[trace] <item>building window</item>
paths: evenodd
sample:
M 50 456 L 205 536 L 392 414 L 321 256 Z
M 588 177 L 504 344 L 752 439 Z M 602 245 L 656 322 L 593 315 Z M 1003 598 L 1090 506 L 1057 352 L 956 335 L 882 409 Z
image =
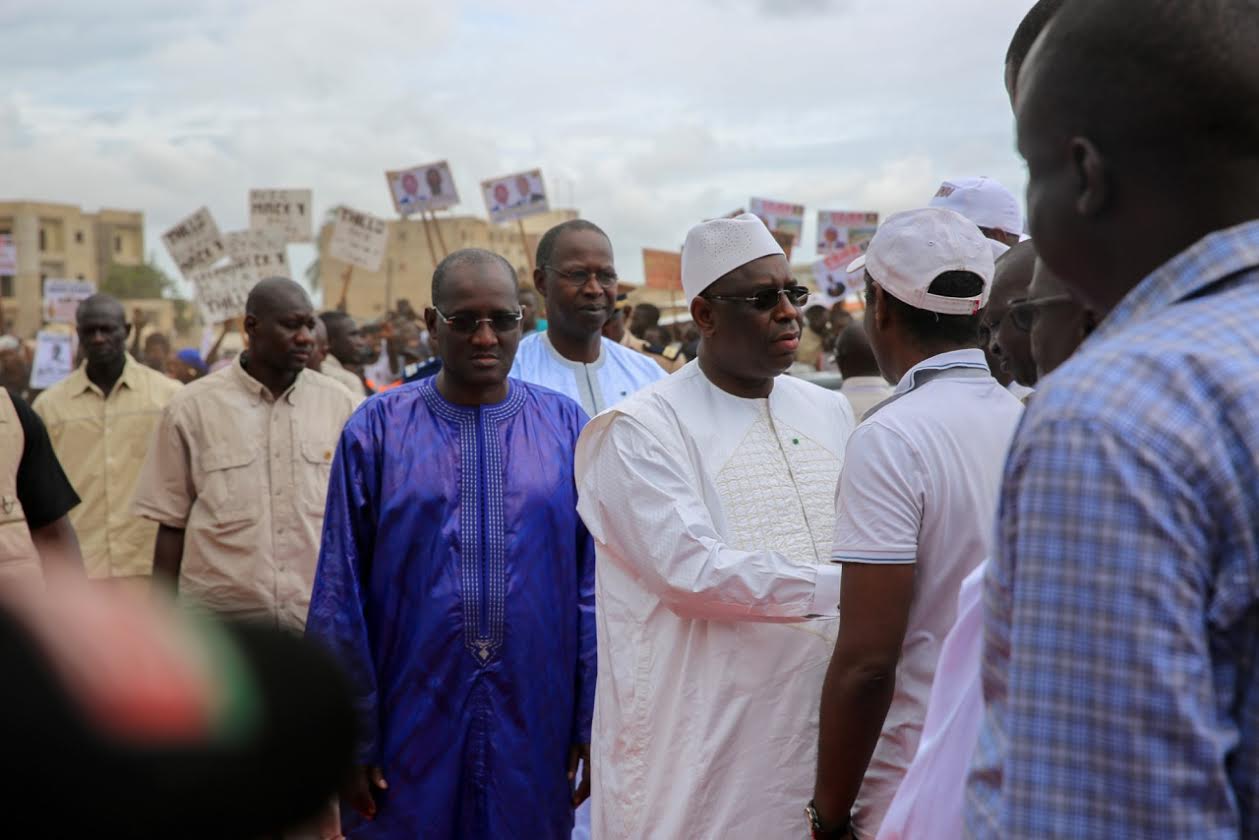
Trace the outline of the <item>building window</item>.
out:
M 6 297 L 11 298 L 15 296 L 14 285 L 14 277 L 11 275 L 0 276 L 0 297 Z
M 41 252 L 46 251 L 47 249 L 47 238 L 45 229 L 41 228 L 39 231 L 39 248 Z
M 75 232 L 75 240 L 76 244 L 82 244 L 84 241 L 84 233 L 80 230 Z
M 114 241 L 114 251 L 116 254 L 122 252 L 122 237 L 115 234 Z

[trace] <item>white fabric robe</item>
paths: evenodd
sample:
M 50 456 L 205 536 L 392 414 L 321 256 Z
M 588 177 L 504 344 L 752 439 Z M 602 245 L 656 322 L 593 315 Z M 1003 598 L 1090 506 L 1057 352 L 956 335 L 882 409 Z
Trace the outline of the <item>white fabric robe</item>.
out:
M 811 796 L 815 771 L 819 698 L 838 627 L 839 567 L 829 563 L 836 489 L 846 442 L 855 424 L 850 405 L 842 396 L 796 379 L 779 377 L 768 400 L 739 399 L 713 386 L 694 362 L 592 420 L 579 441 L 576 458 L 579 510 L 596 542 L 596 602 L 599 661 L 593 740 L 594 838 L 754 838 L 804 836 L 803 808 Z

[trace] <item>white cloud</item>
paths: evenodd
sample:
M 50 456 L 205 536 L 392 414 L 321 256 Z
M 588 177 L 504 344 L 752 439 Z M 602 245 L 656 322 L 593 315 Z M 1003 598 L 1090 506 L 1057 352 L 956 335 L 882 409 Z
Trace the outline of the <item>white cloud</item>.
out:
M 816 209 L 874 209 L 885 213 L 925 202 L 942 177 L 986 173 L 1020 191 L 1024 175 L 1011 146 L 1011 119 L 1001 83 L 1001 62 L 1010 34 L 1032 0 L 1003 4 L 972 0 L 937 5 L 901 0 L 713 0 L 701 3 L 620 0 L 583 4 L 546 0 L 335 2 L 289 2 L 118 0 L 114 3 L 9 0 L 0 12 L 8 46 L 0 61 L 7 92 L 0 95 L 0 159 L 8 195 L 144 209 L 150 249 L 160 250 L 159 233 L 200 204 L 209 204 L 224 229 L 245 224 L 245 194 L 251 186 L 311 186 L 319 210 L 341 202 L 386 215 L 390 210 L 383 169 L 449 157 L 467 212 L 481 213 L 477 183 L 489 175 L 541 165 L 556 199 L 569 198 L 611 233 L 626 276 L 639 273 L 638 248 L 677 246 L 692 223 L 743 205 L 752 194 L 797 201 Z

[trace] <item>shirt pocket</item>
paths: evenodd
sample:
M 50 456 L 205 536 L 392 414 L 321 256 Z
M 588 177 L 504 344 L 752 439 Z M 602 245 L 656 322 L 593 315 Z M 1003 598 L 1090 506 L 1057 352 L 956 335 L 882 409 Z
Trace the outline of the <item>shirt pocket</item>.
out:
M 198 491 L 209 516 L 219 524 L 258 517 L 260 505 L 259 492 L 263 483 L 255 468 L 259 453 L 257 447 L 242 447 L 220 446 L 209 449 L 202 455 L 203 487 Z
M 335 442 L 302 441 L 300 447 L 300 457 L 297 464 L 299 473 L 299 493 L 304 508 L 304 512 L 322 517 L 325 511 L 327 493 L 330 481 L 331 466 L 335 450 Z

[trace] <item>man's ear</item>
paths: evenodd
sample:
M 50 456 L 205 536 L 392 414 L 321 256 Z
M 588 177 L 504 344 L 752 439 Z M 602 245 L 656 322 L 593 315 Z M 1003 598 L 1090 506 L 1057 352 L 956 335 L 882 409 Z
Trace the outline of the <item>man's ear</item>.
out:
M 424 316 L 425 325 L 430 337 L 435 336 L 437 321 L 437 313 L 434 307 L 430 306 L 425 309 Z
M 1109 200 L 1109 174 L 1105 159 L 1098 148 L 1089 139 L 1077 137 L 1070 141 L 1072 164 L 1077 179 L 1077 191 L 1075 203 L 1076 210 L 1081 216 L 1092 217 L 1100 213 L 1106 206 Z
M 541 299 L 542 309 L 545 310 L 545 303 L 547 295 L 547 273 L 543 267 L 534 268 L 533 276 L 534 286 L 538 295 Z
M 693 321 L 703 338 L 711 337 L 715 331 L 715 311 L 712 303 L 704 298 L 698 296 L 691 301 L 690 310 Z

